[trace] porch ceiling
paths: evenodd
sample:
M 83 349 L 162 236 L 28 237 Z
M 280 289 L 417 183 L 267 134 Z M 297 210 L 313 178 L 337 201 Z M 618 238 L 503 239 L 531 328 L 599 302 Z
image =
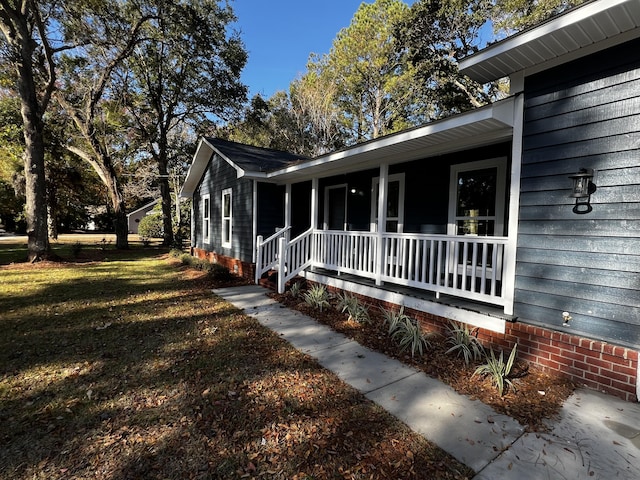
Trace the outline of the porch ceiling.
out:
M 460 61 L 460 72 L 483 84 L 515 73 L 527 70 L 532 73 L 555 61 L 560 62 L 563 58 L 572 59 L 640 36 L 640 3 L 636 0 L 598 0 L 582 5 L 537 26 L 514 35 Z
M 318 157 L 310 161 L 269 172 L 266 178 L 278 183 L 297 182 L 317 177 L 325 177 L 378 167 L 382 163 L 394 164 L 467 149 L 478 146 L 487 145 L 511 139 L 514 113 L 514 98 L 509 98 L 476 110 L 457 115 L 416 128 L 360 144 L 343 150 Z

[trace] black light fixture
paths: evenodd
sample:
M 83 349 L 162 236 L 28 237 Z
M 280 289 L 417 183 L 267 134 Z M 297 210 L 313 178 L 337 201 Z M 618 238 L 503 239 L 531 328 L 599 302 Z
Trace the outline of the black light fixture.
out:
M 579 172 L 568 177 L 573 181 L 572 192 L 569 196 L 571 198 L 575 198 L 576 203 L 572 211 L 577 214 L 585 214 L 591 212 L 592 208 L 590 204 L 590 197 L 596 190 L 596 185 L 592 182 L 594 175 L 594 170 L 587 168 L 581 168 Z

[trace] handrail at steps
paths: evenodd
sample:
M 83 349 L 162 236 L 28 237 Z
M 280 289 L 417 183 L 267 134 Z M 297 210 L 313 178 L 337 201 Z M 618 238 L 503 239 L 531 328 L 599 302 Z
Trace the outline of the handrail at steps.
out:
M 278 293 L 284 293 L 286 282 L 311 265 L 312 253 L 312 245 L 314 237 L 314 229 L 312 227 L 294 239 L 288 242 L 283 238 L 279 240 L 279 248 L 278 289 Z
M 278 230 L 264 241 L 262 236 L 257 237 L 256 245 L 257 253 L 256 258 L 255 283 L 258 284 L 262 274 L 272 269 L 277 265 L 278 259 L 278 242 L 281 237 L 288 240 L 291 227 L 290 225 Z

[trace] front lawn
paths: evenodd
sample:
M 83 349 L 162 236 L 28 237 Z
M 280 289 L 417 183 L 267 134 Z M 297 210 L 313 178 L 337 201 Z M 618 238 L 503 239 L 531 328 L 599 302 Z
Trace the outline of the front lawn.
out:
M 473 473 L 402 424 L 267 329 L 211 294 L 205 273 L 189 269 L 168 258 L 163 250 L 143 249 L 121 252 L 88 246 L 82 250 L 81 261 L 0 265 L 0 479 L 103 479 L 280 478 L 284 479 L 363 478 L 469 478 Z

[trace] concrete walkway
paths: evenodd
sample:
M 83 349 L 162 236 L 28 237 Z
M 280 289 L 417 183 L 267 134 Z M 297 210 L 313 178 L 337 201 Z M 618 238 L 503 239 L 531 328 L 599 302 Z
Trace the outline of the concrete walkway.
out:
M 551 433 L 527 433 L 516 420 L 498 413 L 483 403 L 458 394 L 448 386 L 409 366 L 364 347 L 301 313 L 288 309 L 266 296 L 267 291 L 261 286 L 242 286 L 213 290 L 216 294 L 257 319 L 260 323 L 276 332 L 299 350 L 315 358 L 320 364 L 407 424 L 410 428 L 436 444 L 477 473 L 474 479 L 485 480 L 501 478 L 527 479 L 640 479 L 640 406 L 588 390 L 579 390 L 566 402 L 559 417 L 550 424 Z

